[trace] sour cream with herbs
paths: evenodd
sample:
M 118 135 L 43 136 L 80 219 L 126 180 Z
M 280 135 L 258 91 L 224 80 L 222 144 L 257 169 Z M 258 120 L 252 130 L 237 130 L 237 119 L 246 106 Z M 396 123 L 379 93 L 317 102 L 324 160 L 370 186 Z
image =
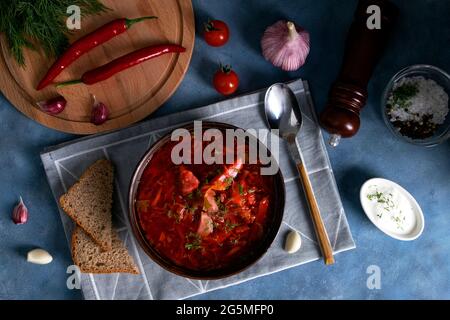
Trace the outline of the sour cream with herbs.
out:
M 423 214 L 418 204 L 415 200 L 407 191 L 397 184 L 388 180 L 379 178 L 375 178 L 368 181 L 362 186 L 360 194 L 361 205 L 369 219 L 382 231 L 390 236 L 400 240 L 412 240 L 417 238 L 422 233 L 424 226 L 424 221 Z
M 382 228 L 394 233 L 401 234 L 407 234 L 412 231 L 416 224 L 415 214 L 409 201 L 398 191 L 394 188 L 388 186 L 376 185 L 369 185 L 367 190 L 368 192 L 366 196 L 368 201 L 369 211 L 372 215 L 373 218 Z

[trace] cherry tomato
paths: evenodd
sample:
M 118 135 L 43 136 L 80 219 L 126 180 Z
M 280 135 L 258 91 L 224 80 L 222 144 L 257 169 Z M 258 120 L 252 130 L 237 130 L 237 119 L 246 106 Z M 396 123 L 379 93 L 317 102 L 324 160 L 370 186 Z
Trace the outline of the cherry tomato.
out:
M 231 68 L 228 64 L 227 66 L 221 66 L 219 70 L 215 73 L 213 81 L 214 86 L 216 90 L 220 93 L 224 95 L 230 95 L 234 93 L 237 89 L 239 85 L 239 80 L 238 76 Z
M 222 21 L 218 20 L 211 20 L 207 22 L 209 23 L 205 23 L 205 28 L 204 37 L 206 42 L 211 46 L 215 47 L 219 47 L 224 45 L 228 42 L 229 38 L 229 29 L 226 23 Z

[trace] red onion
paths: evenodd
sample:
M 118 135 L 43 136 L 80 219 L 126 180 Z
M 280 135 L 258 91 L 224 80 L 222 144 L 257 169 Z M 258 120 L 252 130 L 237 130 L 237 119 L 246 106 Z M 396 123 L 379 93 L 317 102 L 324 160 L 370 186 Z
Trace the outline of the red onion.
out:
M 91 115 L 91 122 L 96 125 L 101 125 L 107 121 L 109 116 L 109 111 L 105 104 L 101 102 L 97 102 L 95 96 L 94 97 L 94 104 Z
M 37 102 L 37 104 L 40 108 L 43 111 L 51 115 L 56 115 L 60 113 L 65 109 L 67 102 L 65 98 L 61 96 L 59 96 L 49 100 Z

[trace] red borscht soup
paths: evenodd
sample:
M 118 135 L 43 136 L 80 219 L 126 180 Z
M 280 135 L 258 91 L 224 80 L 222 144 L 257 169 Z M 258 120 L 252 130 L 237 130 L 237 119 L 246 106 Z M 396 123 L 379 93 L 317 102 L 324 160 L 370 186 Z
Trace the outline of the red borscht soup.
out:
M 174 164 L 171 158 L 172 149 L 179 142 L 168 141 L 156 151 L 143 172 L 138 186 L 135 207 L 139 223 L 145 237 L 152 247 L 163 257 L 184 268 L 199 271 L 206 271 L 224 268 L 236 262 L 241 262 L 251 255 L 253 249 L 263 238 L 271 220 L 273 196 L 274 176 L 261 175 L 262 163 L 251 164 L 247 163 L 249 149 L 247 145 L 238 153 L 235 145 L 236 158 L 232 164 Z M 197 143 L 201 143 L 203 150 L 209 142 L 197 142 L 192 136 L 192 147 Z M 227 153 L 227 147 L 223 147 L 223 154 Z

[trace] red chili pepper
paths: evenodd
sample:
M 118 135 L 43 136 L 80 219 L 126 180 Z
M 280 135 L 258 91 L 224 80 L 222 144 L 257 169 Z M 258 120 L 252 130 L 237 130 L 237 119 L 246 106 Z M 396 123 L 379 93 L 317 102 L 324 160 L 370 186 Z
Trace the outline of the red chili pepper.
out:
M 82 83 L 90 85 L 106 80 L 117 73 L 141 63 L 164 54 L 171 53 L 180 53 L 187 51 L 184 47 L 177 45 L 170 45 L 157 45 L 144 48 L 123 56 L 104 65 L 84 73 L 81 79 L 61 83 L 57 85 L 58 88 L 70 85 Z
M 112 21 L 104 25 L 98 29 L 74 42 L 66 52 L 54 63 L 37 87 L 37 90 L 41 90 L 50 84 L 61 72 L 75 61 L 81 56 L 96 47 L 108 41 L 118 35 L 123 33 L 133 25 L 144 20 L 153 19 L 158 18 L 154 16 L 148 16 L 135 19 L 129 19 L 123 18 Z

